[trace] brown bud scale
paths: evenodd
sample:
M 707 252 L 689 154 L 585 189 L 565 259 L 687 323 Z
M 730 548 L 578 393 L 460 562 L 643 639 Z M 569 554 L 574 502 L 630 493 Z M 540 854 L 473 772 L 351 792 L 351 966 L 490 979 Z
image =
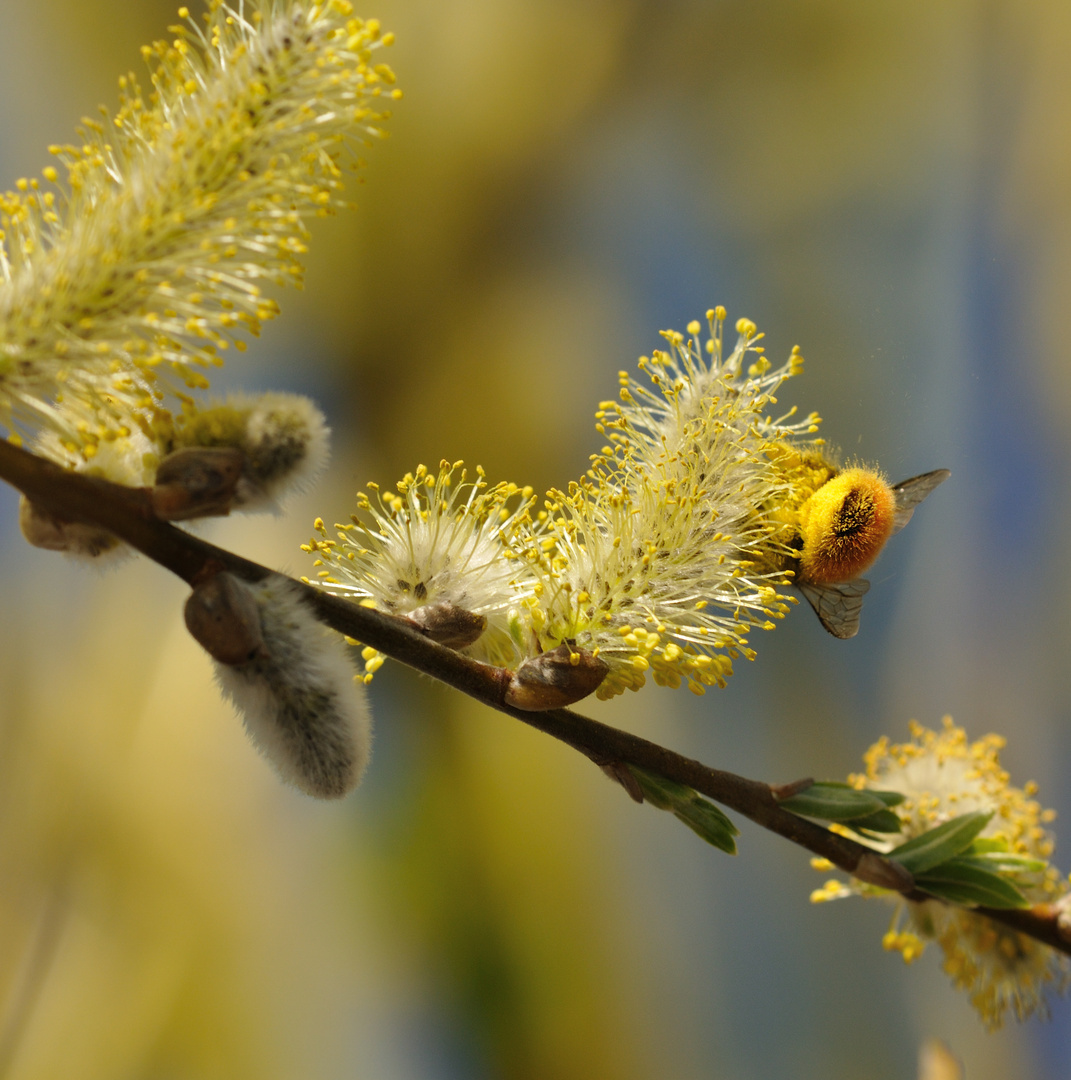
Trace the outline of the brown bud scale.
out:
M 234 447 L 189 447 L 176 451 L 164 458 L 157 471 L 152 496 L 153 507 L 157 517 L 169 521 L 186 520 L 207 516 L 227 515 L 232 507 L 245 462 L 245 453 Z
M 511 679 L 504 697 L 506 704 L 527 711 L 541 711 L 565 707 L 591 694 L 601 684 L 609 670 L 607 663 L 586 650 L 563 644 L 523 663 Z
M 231 573 L 221 572 L 194 587 L 184 609 L 185 622 L 190 633 L 214 659 L 224 664 L 235 665 L 246 663 L 263 652 L 263 643 L 259 610 L 255 599 L 249 588 Z

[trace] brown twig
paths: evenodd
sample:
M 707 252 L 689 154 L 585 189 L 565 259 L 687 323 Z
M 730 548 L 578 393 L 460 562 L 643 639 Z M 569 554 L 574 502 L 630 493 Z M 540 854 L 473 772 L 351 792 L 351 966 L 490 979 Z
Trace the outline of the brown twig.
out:
M 573 747 L 601 767 L 629 763 L 691 788 L 814 853 L 861 880 L 897 891 L 913 902 L 932 898 L 915 889 L 910 875 L 900 865 L 855 842 L 781 808 L 770 785 L 706 766 L 657 744 L 564 709 L 528 713 L 505 704 L 504 697 L 511 673 L 473 660 L 428 639 L 412 623 L 335 597 L 304 584 L 308 601 L 324 624 L 377 650 Z M 68 471 L 0 440 L 0 475 L 42 508 L 69 520 L 99 525 L 192 585 L 209 574 L 224 569 L 247 580 L 259 581 L 274 571 L 201 540 L 154 517 L 147 489 L 132 489 Z M 1060 935 L 1056 910 L 1046 904 L 1025 910 L 978 909 L 983 914 L 1071 956 L 1071 944 Z

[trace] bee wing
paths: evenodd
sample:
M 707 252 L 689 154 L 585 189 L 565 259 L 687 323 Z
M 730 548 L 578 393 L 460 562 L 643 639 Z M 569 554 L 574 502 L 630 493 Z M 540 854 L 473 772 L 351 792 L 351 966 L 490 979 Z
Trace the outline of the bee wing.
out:
M 840 639 L 852 638 L 858 633 L 863 597 L 870 588 L 869 580 L 858 578 L 849 581 L 832 584 L 815 584 L 804 582 L 797 582 L 798 587 L 814 610 L 822 624 L 829 633 Z
M 892 489 L 895 500 L 894 522 L 892 532 L 896 533 L 902 529 L 912 517 L 915 507 L 922 501 L 939 485 L 951 475 L 948 469 L 939 469 L 909 479 L 894 485 Z

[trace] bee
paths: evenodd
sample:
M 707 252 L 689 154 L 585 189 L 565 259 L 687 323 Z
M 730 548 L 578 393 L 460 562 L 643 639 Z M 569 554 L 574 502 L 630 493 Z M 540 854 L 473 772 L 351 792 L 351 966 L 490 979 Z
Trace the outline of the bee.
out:
M 850 468 L 836 475 L 815 491 L 800 510 L 801 547 L 795 583 L 814 610 L 825 629 L 836 638 L 852 638 L 858 631 L 863 597 L 871 586 L 868 580 L 859 576 L 874 563 L 888 538 L 906 525 L 918 504 L 951 475 L 948 469 L 938 469 L 890 486 L 875 472 L 862 468 Z

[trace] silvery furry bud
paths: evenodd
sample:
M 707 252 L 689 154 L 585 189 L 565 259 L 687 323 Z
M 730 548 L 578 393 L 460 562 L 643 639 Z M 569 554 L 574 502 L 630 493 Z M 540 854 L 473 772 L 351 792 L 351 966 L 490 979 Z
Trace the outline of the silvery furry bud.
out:
M 236 664 L 216 663 L 216 676 L 224 693 L 233 701 L 255 746 L 270 760 L 282 778 L 308 794 L 321 798 L 339 798 L 357 786 L 371 755 L 371 720 L 363 684 L 355 683 L 353 669 L 340 639 L 317 620 L 301 595 L 301 586 L 277 574 L 262 581 L 242 584 L 252 598 L 259 615 L 261 646 L 252 659 Z
M 296 394 L 268 393 L 247 401 L 248 411 L 242 443 L 248 462 L 243 474 L 244 484 L 240 489 L 241 505 L 248 510 L 272 508 L 278 500 L 293 491 L 304 490 L 325 466 L 328 456 L 329 432 L 323 414 L 310 399 Z
M 267 393 L 258 396 L 232 395 L 226 401 L 186 410 L 172 438 L 173 451 L 160 466 L 161 473 L 171 460 L 197 462 L 197 454 L 229 453 L 240 456 L 233 484 L 228 489 L 225 509 L 205 512 L 224 513 L 231 509 L 256 512 L 276 509 L 278 500 L 310 483 L 327 462 L 329 434 L 323 414 L 310 399 L 297 394 Z M 157 485 L 165 480 L 158 474 Z
M 66 520 L 36 505 L 22 495 L 19 505 L 19 525 L 24 538 L 32 545 L 43 549 L 61 551 L 72 555 L 95 559 L 120 547 L 120 542 L 116 537 L 97 526 Z

